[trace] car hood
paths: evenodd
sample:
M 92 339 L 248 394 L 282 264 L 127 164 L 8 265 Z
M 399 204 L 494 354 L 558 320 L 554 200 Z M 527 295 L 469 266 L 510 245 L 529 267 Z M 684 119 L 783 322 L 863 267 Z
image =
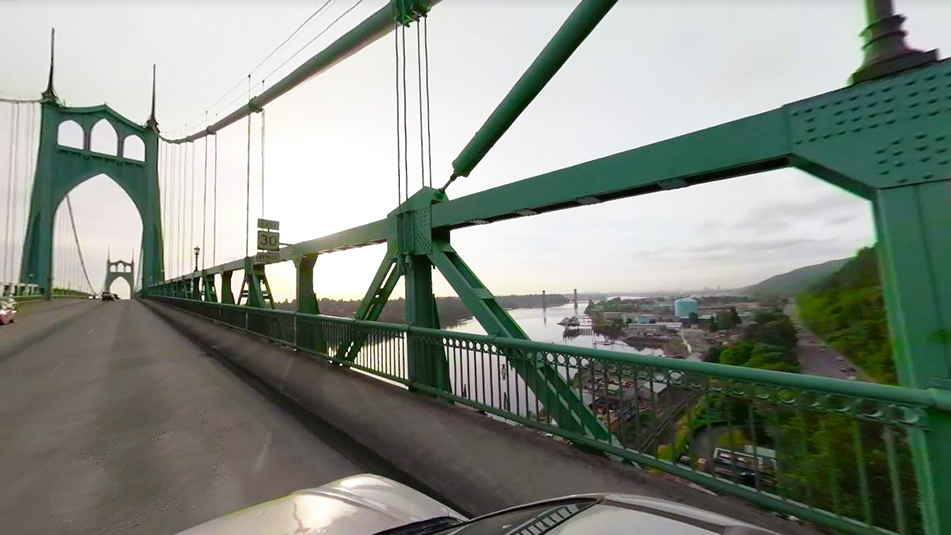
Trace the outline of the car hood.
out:
M 184 531 L 179 535 L 276 535 L 280 534 L 309 535 L 367 535 L 411 523 L 446 516 L 465 520 L 464 516 L 411 488 L 381 476 L 366 474 L 341 479 L 314 489 L 307 489 L 218 518 Z

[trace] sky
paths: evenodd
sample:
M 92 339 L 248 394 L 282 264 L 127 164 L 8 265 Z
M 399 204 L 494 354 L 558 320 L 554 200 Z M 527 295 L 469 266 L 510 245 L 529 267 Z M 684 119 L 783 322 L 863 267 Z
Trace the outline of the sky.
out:
M 861 0 L 679 1 L 621 0 L 468 178 L 460 178 L 447 191 L 454 198 L 768 110 L 843 86 L 862 59 L 860 32 L 865 23 Z M 798 267 L 847 256 L 875 241 L 869 203 L 796 170 L 785 170 L 454 231 L 453 246 L 494 294 L 585 291 L 630 293 L 740 287 Z M 164 135 L 190 133 L 247 98 L 246 75 L 325 1 L 193 2 L 0 0 L 0 97 L 37 98 L 47 82 L 50 27 L 57 30 L 55 89 L 72 107 L 106 103 L 136 123 L 148 117 L 152 63 L 157 64 L 157 120 Z M 394 40 L 392 33 L 279 99 L 266 108 L 264 217 L 281 221 L 281 242 L 294 243 L 380 219 L 397 205 Z M 576 2 L 553 0 L 446 0 L 434 8 L 428 19 L 433 180 L 438 186 L 448 178 L 454 158 L 572 10 Z M 142 225 L 132 203 L 108 177 L 97 177 L 74 189 L 71 199 L 91 279 L 101 285 L 106 256 L 129 258 L 138 247 Z M 212 196 L 205 211 L 205 265 L 244 256 L 248 124 L 243 120 L 218 134 L 217 238 L 212 246 Z M 364 0 L 308 46 L 304 46 L 357 0 L 336 0 L 252 75 L 252 94 L 270 84 L 384 4 L 381 0 Z M 383 245 L 320 256 L 314 284 L 320 297 L 362 297 L 384 253 Z M 951 51 L 951 4 L 938 0 L 898 0 L 911 46 Z M 204 141 L 195 146 L 194 203 L 184 211 L 186 228 L 167 229 L 168 274 L 192 271 L 192 250 L 201 240 Z M 420 182 L 415 26 L 407 33 L 411 194 Z M 251 121 L 250 221 L 261 216 L 261 116 Z M 0 104 L 0 209 L 6 210 L 12 105 Z M 293 298 L 293 265 L 268 267 L 276 298 Z M 437 275 L 436 295 L 452 295 L 452 288 Z M 33 112 L 21 105 L 21 130 Z M 25 181 L 30 165 L 17 166 Z M 181 220 L 181 204 L 169 217 Z M 160 183 L 168 179 L 163 158 Z M 214 103 L 235 84 L 239 89 Z M 190 148 L 185 171 L 191 176 Z

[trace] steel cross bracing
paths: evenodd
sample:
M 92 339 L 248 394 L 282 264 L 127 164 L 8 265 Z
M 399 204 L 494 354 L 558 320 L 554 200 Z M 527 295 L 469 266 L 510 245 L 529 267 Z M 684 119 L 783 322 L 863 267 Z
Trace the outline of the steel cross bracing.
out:
M 438 269 L 490 335 L 514 348 L 526 336 L 450 244 L 452 230 L 789 167 L 798 168 L 871 201 L 879 240 L 880 267 L 900 384 L 938 400 L 922 409 L 927 429 L 911 435 L 923 527 L 929 535 L 951 531 L 951 508 L 939 506 L 942 497 L 951 495 L 951 420 L 948 392 L 951 387 L 951 348 L 934 334 L 951 332 L 951 64 L 928 52 L 902 51 L 900 21 L 886 1 L 868 1 L 867 63 L 855 74 L 854 85 L 763 113 L 451 200 L 445 192 L 424 187 L 385 218 L 338 233 L 287 246 L 279 251 L 279 259 L 297 264 L 298 306 L 301 313 L 319 314 L 313 290 L 313 266 L 319 254 L 387 242 L 387 252 L 357 312 L 359 325 L 372 326 L 400 278 L 405 278 L 407 323 L 418 332 L 441 333 L 432 291 L 431 267 Z M 453 176 L 466 176 L 613 4 L 584 0 L 461 155 Z M 580 441 L 606 437 L 608 431 L 545 360 L 508 363 L 546 406 L 552 418 Z M 235 303 L 230 280 L 234 270 L 245 270 L 248 310 L 268 306 L 265 267 L 246 257 L 147 287 L 143 294 L 217 302 L 212 277 L 222 275 L 221 304 Z M 307 63 L 312 68 L 248 105 L 204 132 L 177 141 L 190 141 L 211 133 L 255 110 L 308 76 L 321 71 L 389 30 L 395 18 L 408 24 L 401 2 L 396 1 Z M 445 389 L 449 379 L 444 348 L 408 343 L 409 384 L 429 393 Z M 874 525 L 848 522 L 821 511 L 763 497 L 758 503 L 781 510 L 795 509 L 800 516 L 855 533 L 881 533 Z M 368 334 L 352 331 L 333 356 L 337 362 L 354 362 Z M 295 332 L 295 341 L 326 355 L 323 331 Z

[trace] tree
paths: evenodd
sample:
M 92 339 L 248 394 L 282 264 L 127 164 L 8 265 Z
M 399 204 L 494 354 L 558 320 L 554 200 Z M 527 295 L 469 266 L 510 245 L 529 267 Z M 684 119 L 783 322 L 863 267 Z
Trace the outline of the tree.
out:
M 691 325 L 697 325 L 699 322 L 699 317 L 697 313 L 695 312 L 690 312 L 689 315 L 689 320 Z
M 732 320 L 732 316 L 728 314 L 724 314 L 720 315 L 717 315 L 716 319 L 717 325 L 719 330 L 729 330 L 735 325 Z
M 737 311 L 735 306 L 730 306 L 730 315 L 732 322 L 733 326 L 741 325 L 742 321 Z
M 718 330 L 718 316 L 716 315 L 711 315 L 709 325 L 709 330 L 711 333 L 719 331 Z

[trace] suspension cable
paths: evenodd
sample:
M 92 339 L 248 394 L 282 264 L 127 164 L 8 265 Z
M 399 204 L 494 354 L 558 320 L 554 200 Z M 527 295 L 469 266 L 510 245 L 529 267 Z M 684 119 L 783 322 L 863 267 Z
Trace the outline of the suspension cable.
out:
M 191 181 L 190 185 L 191 193 L 189 208 L 190 215 L 189 230 L 189 243 L 188 247 L 192 247 L 194 243 L 194 226 L 195 204 L 194 194 L 195 182 L 195 157 L 196 147 L 194 143 L 192 143 L 191 176 Z
M 364 1 L 362 0 L 358 0 L 356 3 L 342 13 L 310 40 L 301 47 L 292 55 L 274 69 L 267 74 L 264 78 L 270 78 L 279 70 L 302 51 L 332 28 L 333 26 L 357 7 Z
M 26 169 L 23 174 L 22 203 L 19 204 L 25 208 L 23 216 L 24 222 L 24 243 L 29 220 L 31 178 L 35 173 L 38 148 L 35 132 L 36 114 L 36 107 L 31 102 L 27 105 L 28 115 L 28 124 L 26 164 Z M 11 272 L 12 281 L 22 280 L 22 248 L 14 246 L 12 255 L 13 265 Z M 16 213 L 14 213 L 14 243 L 17 243 L 16 232 Z M 20 251 L 19 258 L 17 258 L 18 249 Z
M 87 272 L 82 253 L 79 239 L 75 224 L 74 216 L 69 195 L 67 195 L 66 199 L 69 217 L 74 239 L 76 245 L 76 249 L 83 275 L 87 284 L 90 289 L 91 293 L 96 293 L 91 283 Z
M 185 223 L 185 202 L 186 196 L 185 181 L 188 145 L 186 143 L 182 148 L 180 156 L 181 169 L 180 172 L 180 202 L 178 214 L 179 221 L 178 223 L 180 234 L 178 242 L 178 261 L 179 275 L 184 275 L 184 259 Z
M 27 104 L 34 103 L 38 103 L 42 102 L 42 99 L 22 99 L 6 97 L 0 97 L 0 103 L 15 104 L 19 104 L 23 103 Z
M 10 164 L 9 169 L 7 189 L 7 209 L 5 218 L 3 255 L 2 262 L 2 275 L 5 282 L 15 282 L 11 280 L 12 274 L 8 272 L 7 266 L 9 262 L 8 258 L 12 256 L 13 250 L 10 237 L 11 225 L 10 219 L 14 204 L 14 196 L 11 192 L 15 191 L 15 178 L 16 166 L 18 129 L 19 115 L 19 103 L 15 103 L 13 108 L 11 130 L 9 157 Z
M 423 18 L 424 46 L 425 70 L 426 111 L 427 146 L 428 164 L 429 186 L 432 187 L 432 163 L 431 140 L 430 100 L 429 69 L 428 38 L 428 17 L 424 15 Z
M 172 178 L 173 158 L 175 147 L 176 146 L 166 143 L 166 160 L 165 185 L 167 190 L 165 195 L 166 199 L 165 210 L 165 235 L 164 260 L 166 268 L 165 279 L 170 278 L 172 272 L 171 257 L 173 249 L 173 233 L 170 219 L 172 199 Z
M 178 194 L 180 193 L 178 185 L 179 173 L 179 162 L 181 151 L 181 146 L 173 144 L 171 175 L 170 199 L 169 212 L 169 219 L 171 230 L 171 247 L 169 253 L 170 276 L 176 276 L 177 268 L 178 228 L 177 216 L 178 210 Z
M 247 142 L 246 165 L 246 221 L 245 244 L 245 258 L 249 257 L 249 224 L 250 180 L 250 168 L 251 146 L 251 113 L 247 118 Z M 248 90 L 247 97 L 250 106 L 251 96 L 251 76 L 248 74 Z
M 263 108 L 261 111 L 261 217 L 265 218 L 265 111 Z
M 258 70 L 263 64 L 282 48 L 318 15 L 330 4 L 335 0 L 326 0 L 325 3 L 312 13 L 282 42 L 276 47 L 253 68 L 248 74 L 252 74 Z M 208 107 L 210 111 L 225 98 L 241 86 L 245 80 L 244 76 L 225 92 Z M 201 113 L 184 124 L 185 128 L 195 121 L 201 118 Z M 205 112 L 206 122 L 207 129 L 207 117 L 208 111 Z
M 174 248 L 172 252 L 172 269 L 173 276 L 177 276 L 179 271 L 180 229 L 180 218 L 181 174 L 181 166 L 183 145 L 177 145 L 175 153 L 174 168 L 174 211 L 172 216 L 173 220 L 174 236 Z
M 424 142 L 423 113 L 423 93 L 422 70 L 421 33 L 420 23 L 417 21 L 416 27 L 417 55 L 418 91 L 419 128 L 421 180 L 421 187 L 426 187 L 426 172 Z
M 168 231 L 167 222 L 167 214 L 168 208 L 167 204 L 168 186 L 168 166 L 169 144 L 161 141 L 159 147 L 162 154 L 160 160 L 162 163 L 162 172 L 160 173 L 161 183 L 160 187 L 161 199 L 161 208 L 162 234 L 163 242 L 162 246 L 163 252 L 163 269 L 166 273 L 165 279 L 167 276 Z
M 395 72 L 394 76 L 396 92 L 396 141 L 397 157 L 396 159 L 398 195 L 398 205 L 402 203 L 401 170 L 401 153 L 400 130 L 400 105 L 399 82 L 399 21 L 395 21 L 396 27 L 394 31 Z
M 202 216 L 202 241 L 201 260 L 202 270 L 205 269 L 206 243 L 206 222 L 207 218 L 206 214 L 207 206 L 207 185 L 208 163 L 208 139 L 206 136 L 203 142 L 205 142 L 203 154 L 204 161 L 203 168 L 203 193 Z M 206 113 L 206 126 L 207 124 L 207 111 Z
M 212 234 L 213 242 L 213 259 L 212 264 L 216 265 L 217 219 L 217 181 L 218 159 L 218 143 L 217 132 L 214 136 L 214 184 L 213 188 L 214 192 L 213 197 L 213 230 Z
M 410 195 L 409 187 L 408 152 L 408 136 L 407 101 L 406 70 L 406 34 L 405 26 L 401 26 L 401 44 L 403 61 L 402 66 L 403 106 L 403 151 L 404 173 L 404 182 L 407 201 Z

